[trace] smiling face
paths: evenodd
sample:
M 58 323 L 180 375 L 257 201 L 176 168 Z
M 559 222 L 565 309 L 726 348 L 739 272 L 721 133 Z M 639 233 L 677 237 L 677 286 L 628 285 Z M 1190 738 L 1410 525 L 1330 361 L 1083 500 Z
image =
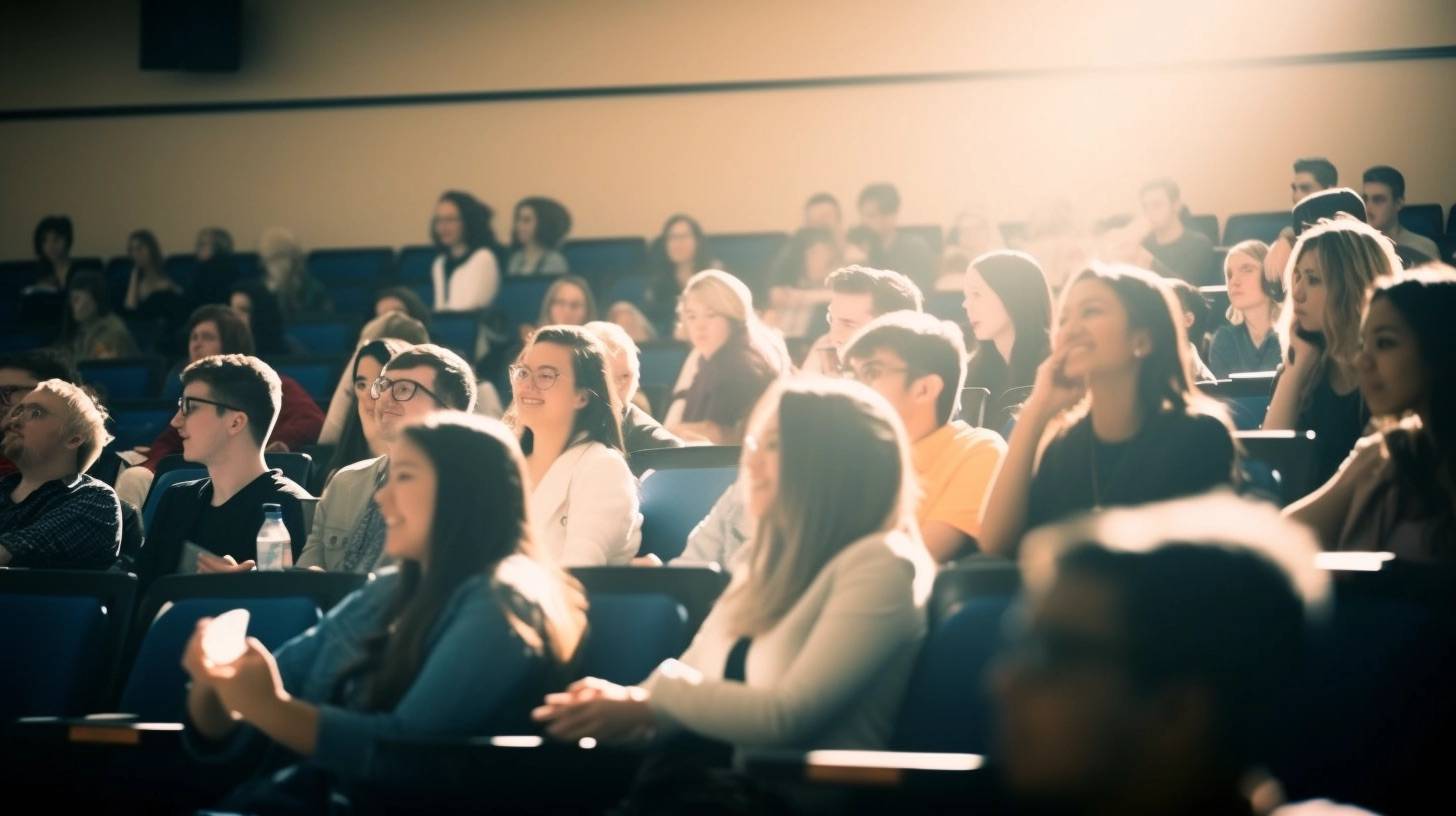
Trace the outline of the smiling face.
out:
M 1225 273 L 1228 297 L 1231 306 L 1240 311 L 1250 311 L 1268 306 L 1269 298 L 1263 283 L 1263 265 L 1259 260 L 1247 254 L 1240 252 L 1229 254 L 1225 266 Z
M 1384 297 L 1372 300 L 1362 327 L 1362 348 L 1355 359 L 1361 393 L 1372 414 L 1379 416 L 1397 416 L 1410 411 L 1424 411 L 1428 406 L 1432 389 L 1430 372 L 1422 359 L 1418 339 L 1401 313 Z
M 67 405 L 55 395 L 46 391 L 31 391 L 18 399 L 5 415 L 3 436 L 0 436 L 0 452 L 23 470 L 55 461 L 59 456 L 68 455 L 75 459 L 75 450 L 82 444 L 79 435 L 67 435 L 65 426 L 69 415 Z
M 386 528 L 385 553 L 396 559 L 407 559 L 423 564 L 428 562 L 432 526 L 437 497 L 437 473 L 432 463 L 416 445 L 406 439 L 395 444 L 390 456 L 387 482 L 376 493 L 374 498 Z
M 571 348 L 553 343 L 539 342 L 530 344 L 525 350 L 517 364 L 519 373 L 512 376 L 515 404 L 522 424 L 533 429 L 569 429 L 574 426 L 576 413 L 587 404 L 587 397 L 578 391 L 575 379 Z
M 1112 287 L 1100 280 L 1089 279 L 1076 282 L 1069 291 L 1063 307 L 1056 340 L 1057 347 L 1069 347 L 1062 374 L 1069 379 L 1081 380 L 1101 375 L 1124 372 L 1137 366 L 1140 357 L 1146 355 L 1148 339 L 1145 331 L 1129 331 L 1128 314 Z
M 733 321 L 713 309 L 695 292 L 684 293 L 679 316 L 690 342 L 698 353 L 704 357 L 710 357 L 726 344 L 732 336 L 733 328 Z
M 1327 283 L 1316 251 L 1307 251 L 1296 261 L 1291 282 L 1290 296 L 1294 306 L 1294 316 L 1297 326 L 1306 332 L 1321 334 L 1326 331 L 1326 307 L 1328 295 Z
M 744 439 L 741 455 L 741 475 L 746 491 L 746 508 L 752 516 L 759 519 L 766 517 L 777 498 L 780 469 L 779 438 L 779 424 L 776 410 L 761 411 L 755 418 Z
M 197 323 L 190 332 L 189 339 L 189 361 L 194 362 L 205 357 L 217 355 L 223 353 L 222 343 L 219 330 L 216 322 L 208 320 Z
M 963 279 L 964 308 L 973 333 L 978 341 L 991 341 L 1008 332 L 1014 337 L 1014 326 L 1002 300 L 975 267 L 969 267 Z
M 383 376 L 392 381 L 410 380 L 429 390 L 417 389 L 411 398 L 402 402 L 395 399 L 392 388 L 381 389 L 380 398 L 374 402 L 379 431 L 383 439 L 391 443 L 398 439 L 399 430 L 410 421 L 421 418 L 436 410 L 443 408 L 430 393 L 437 393 L 435 369 L 427 365 L 399 368 L 386 367 Z

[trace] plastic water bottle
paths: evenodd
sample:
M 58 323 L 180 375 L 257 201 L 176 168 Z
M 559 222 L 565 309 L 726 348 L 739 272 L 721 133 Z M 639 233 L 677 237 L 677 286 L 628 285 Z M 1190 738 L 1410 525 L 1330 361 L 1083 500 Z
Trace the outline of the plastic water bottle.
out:
M 258 532 L 256 543 L 256 561 L 258 570 L 280 571 L 290 568 L 292 564 L 291 538 L 283 521 L 281 506 L 275 503 L 266 503 L 262 505 L 264 513 L 264 520 Z

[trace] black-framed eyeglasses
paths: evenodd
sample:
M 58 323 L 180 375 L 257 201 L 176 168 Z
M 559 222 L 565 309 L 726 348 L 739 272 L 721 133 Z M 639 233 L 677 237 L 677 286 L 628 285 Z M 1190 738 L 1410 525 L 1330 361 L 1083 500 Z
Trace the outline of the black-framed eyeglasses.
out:
M 840 372 L 843 377 L 855 380 L 863 384 L 870 384 L 887 374 L 908 373 L 912 371 L 910 367 L 889 365 L 878 361 L 870 360 L 857 366 L 851 363 L 845 363 L 842 367 Z
M 440 405 L 445 405 L 437 394 L 417 381 L 406 379 L 392 379 L 385 376 L 380 376 L 371 384 L 369 392 L 371 399 L 378 400 L 382 398 L 383 394 L 387 391 L 395 402 L 403 403 L 413 399 L 417 393 L 422 391 L 433 399 Z
M 9 406 L 15 403 L 15 397 L 28 393 L 36 387 L 33 385 L 7 385 L 5 386 L 0 386 L 0 405 Z
M 229 410 L 242 412 L 244 409 L 236 406 L 195 396 L 181 396 L 177 404 L 179 413 L 185 417 L 191 416 L 196 410 L 198 406 L 205 404 Z
M 545 391 L 553 387 L 560 377 L 560 372 L 554 367 L 546 366 L 533 370 L 524 365 L 516 364 L 510 366 L 508 370 L 513 389 L 524 383 L 529 379 L 537 391 Z

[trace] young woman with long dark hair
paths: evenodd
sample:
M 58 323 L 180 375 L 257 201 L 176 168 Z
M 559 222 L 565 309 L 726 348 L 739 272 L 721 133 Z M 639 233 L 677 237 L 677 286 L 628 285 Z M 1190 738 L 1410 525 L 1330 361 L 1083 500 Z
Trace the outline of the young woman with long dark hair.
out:
M 386 444 L 379 432 L 374 400 L 369 397 L 370 388 L 391 359 L 413 344 L 398 339 L 384 338 L 367 342 L 359 348 L 354 357 L 351 369 L 351 387 L 346 398 L 353 410 L 349 411 L 333 455 L 328 465 L 328 478 L 344 466 L 386 454 Z
M 570 213 L 561 203 L 549 198 L 533 196 L 521 200 L 516 206 L 514 213 L 510 251 L 507 274 L 512 276 L 565 274 L 569 271 L 567 261 L 559 250 L 572 225 Z
M 1004 398 L 1009 390 L 1032 385 L 1037 368 L 1050 352 L 1050 331 L 1052 319 L 1051 297 L 1046 278 L 1036 260 L 1026 253 L 1009 250 L 996 250 L 974 258 L 964 277 L 963 287 L 965 311 L 976 340 L 965 383 L 966 387 L 983 387 L 989 390 L 985 426 L 998 431 L 1007 424 L 1010 407 Z
M 680 294 L 692 276 L 703 270 L 718 266 L 709 253 L 705 231 L 697 220 L 687 214 L 679 213 L 669 217 L 648 249 L 648 277 L 643 306 L 643 310 L 661 334 L 670 335 Z
M 456 412 L 440 412 L 406 428 L 392 452 L 389 479 L 375 496 L 387 525 L 386 551 L 400 563 L 341 602 L 321 623 L 272 652 L 252 638 L 240 659 L 221 665 L 211 662 L 202 644 L 209 619 L 201 620 L 182 660 L 192 680 L 187 699 L 189 743 L 195 752 L 210 753 L 262 735 L 275 746 L 273 767 L 298 763 L 293 773 L 258 777 L 229 796 L 224 808 L 250 812 L 264 802 L 290 801 L 300 813 L 326 810 L 330 795 L 369 779 L 372 748 L 383 737 L 523 733 L 532 703 L 563 683 L 584 634 L 584 600 L 576 584 L 538 552 L 532 538 L 524 463 L 513 435 L 499 422 Z

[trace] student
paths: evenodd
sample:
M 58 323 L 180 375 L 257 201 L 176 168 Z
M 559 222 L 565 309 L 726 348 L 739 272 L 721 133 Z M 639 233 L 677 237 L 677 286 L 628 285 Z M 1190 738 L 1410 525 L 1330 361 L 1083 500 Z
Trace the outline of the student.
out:
M 689 280 L 700 271 L 721 266 L 710 255 L 705 233 L 698 221 L 689 215 L 678 213 L 669 217 L 649 248 L 646 291 L 644 295 L 643 310 L 656 327 L 659 334 L 670 335 L 679 299 Z
M 506 274 L 511 276 L 564 274 L 569 271 L 567 261 L 559 250 L 572 225 L 571 216 L 564 206 L 552 199 L 541 197 L 527 197 L 516 205 L 513 222 L 511 252 Z
M 664 421 L 668 430 L 684 440 L 736 445 L 751 408 L 773 380 L 787 371 L 789 364 L 781 341 L 759 321 L 753 309 L 751 292 L 738 278 L 718 270 L 707 270 L 692 276 L 683 292 L 679 309 L 680 323 L 694 349 L 681 372 Z
M 377 743 L 386 738 L 433 738 L 526 733 L 531 702 L 564 683 L 585 634 L 584 599 L 576 583 L 540 555 L 530 536 L 522 458 L 509 432 L 496 421 L 445 411 L 402 429 L 388 483 L 377 494 L 381 514 L 389 520 L 385 552 L 399 564 L 345 599 L 317 625 L 272 652 L 252 638 L 243 656 L 230 664 L 212 664 L 202 647 L 209 619 L 200 620 L 182 659 L 190 678 L 184 744 L 195 757 L 236 757 L 261 736 L 270 747 L 260 774 L 227 797 L 220 808 L 240 812 L 321 812 L 339 804 L 336 799 L 385 770 L 373 763 Z
M 674 740 L 660 744 L 662 753 L 686 754 L 704 740 L 738 749 L 881 749 L 887 744 L 925 629 L 924 602 L 935 570 L 915 530 L 909 444 L 892 408 L 878 395 L 858 384 L 820 379 L 778 383 L 757 408 L 742 453 L 749 509 L 757 520 L 755 540 L 685 653 L 663 663 L 638 687 L 624 688 L 594 677 L 576 682 L 563 694 L 549 695 L 533 715 L 553 738 L 568 740 L 590 737 L 613 743 L 643 743 L 653 732 Z
M 1005 453 L 1005 444 L 996 432 L 971 427 L 956 417 L 966 364 L 963 335 L 955 324 L 916 312 L 894 312 L 876 319 L 861 330 L 848 344 L 845 357 L 855 379 L 883 395 L 901 419 L 911 444 L 911 458 L 920 489 L 916 517 L 925 546 L 936 561 L 947 562 L 972 549 L 981 529 L 982 507 L 992 476 Z
M 136 344 L 122 319 L 113 312 L 104 273 L 93 269 L 81 269 L 71 276 L 68 289 L 68 304 L 61 335 L 61 345 L 75 362 L 135 356 L 138 352 Z
M 575 326 L 547 326 L 537 331 L 509 372 L 514 394 L 512 419 L 519 431 L 530 483 L 530 504 L 536 539 L 544 554 L 565 567 L 628 564 L 640 542 L 637 484 L 626 463 L 620 423 L 621 403 L 609 378 L 606 349 L 589 331 Z
M 367 342 L 356 351 L 350 371 L 351 386 L 345 399 L 350 410 L 328 466 L 326 485 L 336 472 L 345 466 L 384 455 L 387 451 L 387 443 L 380 432 L 374 401 L 370 395 L 373 384 L 383 373 L 383 369 L 392 358 L 413 344 L 392 337 Z
M 1188 347 L 1173 295 L 1156 275 L 1133 267 L 1094 264 L 1073 278 L 1061 298 L 1058 332 L 1051 355 L 1039 366 L 1031 395 L 1023 405 L 986 505 L 981 546 L 986 553 L 1014 557 L 1023 532 L 1086 510 L 1118 505 L 1133 505 L 1196 493 L 1233 482 L 1235 447 L 1229 426 L 1219 407 L 1201 396 L 1188 377 Z
M 1359 393 L 1355 359 L 1360 344 L 1360 316 L 1375 283 L 1401 269 L 1387 238 L 1369 226 L 1348 217 L 1326 221 L 1300 234 L 1287 271 L 1290 299 L 1279 328 L 1289 352 L 1275 384 L 1263 429 L 1316 431 L 1313 477 L 1320 483 L 1331 477 L 1362 434 L 1371 414 Z
M 74 384 L 79 382 L 79 375 L 71 362 L 63 355 L 50 348 L 0 356 L 0 424 L 7 420 L 11 411 L 43 380 L 57 379 Z M 0 454 L 0 477 L 16 472 L 15 464 Z
M 491 383 L 490 392 L 499 401 L 493 382 L 504 381 L 508 376 L 508 368 L 516 362 L 525 346 L 529 344 L 531 335 L 541 326 L 554 325 L 580 326 L 597 319 L 596 302 L 589 283 L 581 277 L 570 274 L 558 276 L 549 286 L 543 296 L 536 322 L 523 323 L 516 327 L 516 339 L 512 343 L 494 345 L 478 363 L 484 383 Z
M 827 232 L 834 257 L 840 256 L 845 239 L 841 208 L 838 200 L 831 193 L 821 192 L 811 196 L 804 205 L 799 233 L 808 232 L 817 236 Z M 792 240 L 785 243 L 769 266 L 769 280 L 774 281 L 796 280 L 804 266 L 804 244 L 800 241 Z
M 359 392 L 351 367 L 341 373 L 329 406 L 318 440 L 320 445 L 337 445 L 341 441 L 348 418 L 357 408 L 356 393 L 367 393 L 368 387 L 374 380 L 370 377 L 363 385 L 363 391 Z M 402 341 L 406 346 L 429 343 L 429 335 L 425 325 L 401 311 L 388 311 L 372 319 L 360 330 L 356 351 L 372 341 L 390 339 Z
M 865 187 L 858 197 L 858 207 L 861 223 L 872 231 L 878 239 L 882 255 L 879 261 L 885 266 L 900 272 L 916 283 L 923 291 L 933 289 L 935 274 L 935 256 L 923 240 L 917 236 L 900 231 L 897 226 L 901 200 L 897 187 L 888 183 L 874 183 Z
M 448 191 L 442 195 L 436 205 L 431 224 L 430 237 L 438 252 L 431 269 L 434 310 L 469 311 L 483 309 L 493 302 L 499 289 L 501 256 L 504 251 L 496 239 L 491 222 L 493 212 L 490 207 L 469 194 L 461 191 Z
M 1369 223 L 1384 234 L 1399 247 L 1418 254 L 1417 262 L 1427 262 L 1441 259 L 1437 244 L 1428 237 L 1404 228 L 1399 219 L 1399 215 L 1405 203 L 1405 178 L 1396 168 L 1382 165 L 1368 168 L 1363 175 L 1363 196 Z
M 71 219 L 64 215 L 52 215 L 42 218 L 33 231 L 33 248 L 36 259 L 35 279 L 22 289 L 18 323 L 42 328 L 59 326 L 64 317 L 67 305 L 66 300 L 70 274 L 75 266 L 70 256 L 74 241 L 74 228 Z
M 1315 546 L 1306 530 L 1280 519 L 1273 507 L 1229 496 L 1213 496 L 1111 511 L 1030 535 L 1021 555 L 1027 598 L 991 675 L 999 735 L 1002 778 L 1019 812 L 1082 814 L 1254 814 L 1245 785 L 1272 758 L 1269 748 L 1281 740 L 1281 709 L 1299 675 L 1307 621 L 1321 612 L 1328 595 L 1328 577 L 1314 567 Z
M 144 584 L 171 573 L 247 571 L 256 567 L 256 535 L 264 520 L 263 504 L 279 504 L 295 556 L 301 551 L 306 533 L 301 502 L 311 499 L 306 490 L 266 464 L 263 451 L 281 406 L 281 384 L 277 374 L 263 361 L 248 355 L 217 355 L 194 362 L 183 372 L 183 393 L 170 424 L 182 437 L 184 459 L 207 467 L 206 478 L 174 484 L 163 493 L 149 527 L 137 572 Z M 185 545 L 189 542 L 204 551 L 194 555 Z
M 277 227 L 270 227 L 263 232 L 259 242 L 259 252 L 264 284 L 274 294 L 283 315 L 290 318 L 299 314 L 332 312 L 332 306 L 325 285 L 308 272 L 304 250 L 290 231 Z
M 842 370 L 841 349 L 858 330 L 880 315 L 902 310 L 921 311 L 923 307 L 923 296 L 919 287 L 906 276 L 890 270 L 851 265 L 834 271 L 825 282 L 830 293 L 826 318 L 829 330 L 809 348 L 800 370 L 802 374 L 837 376 Z
M 839 250 L 833 233 L 824 228 L 802 228 L 791 240 L 791 262 L 779 271 L 770 292 L 768 323 L 779 330 L 785 337 L 794 338 L 807 336 L 823 328 L 812 324 L 813 317 L 831 296 L 825 281 L 839 265 Z
M 1248 240 L 1231 247 L 1225 259 L 1224 269 L 1229 305 L 1226 315 L 1228 323 L 1215 332 L 1210 348 L 1208 369 L 1221 380 L 1234 373 L 1275 371 L 1278 367 L 1282 350 L 1275 326 L 1280 314 L 1281 304 L 1277 297 L 1279 287 L 1270 286 L 1263 275 L 1263 263 L 1269 247 L 1258 240 Z
M 326 486 L 315 511 L 307 542 L 297 560 L 298 567 L 367 574 L 379 564 L 384 551 L 386 521 L 373 497 L 389 476 L 391 453 L 404 425 L 439 410 L 474 411 L 477 391 L 473 372 L 468 364 L 454 352 L 433 344 L 421 344 L 399 351 L 385 364 L 379 377 L 372 381 L 366 395 L 376 414 L 378 431 L 386 449 L 386 454 L 342 467 Z
M 260 279 L 246 279 L 235 283 L 229 294 L 229 306 L 247 322 L 258 354 L 267 357 L 300 353 L 304 350 L 287 336 L 283 312 L 277 298 Z
M 1151 229 L 1140 245 L 1152 256 L 1158 266 L 1154 268 L 1197 286 L 1217 284 L 1218 274 L 1215 268 L 1212 241 L 1200 231 L 1187 229 L 1182 220 L 1188 208 L 1182 202 L 1178 185 L 1170 179 L 1163 178 L 1144 183 L 1140 191 L 1141 209 Z
M 1173 293 L 1179 308 L 1177 314 L 1183 324 L 1189 347 L 1189 377 L 1194 382 L 1212 381 L 1217 379 L 1204 363 L 1202 357 L 1207 348 L 1208 338 L 1207 325 L 1211 317 L 1211 310 L 1207 301 L 1196 287 L 1182 279 L 1165 277 L 1161 280 Z
M 1293 165 L 1293 178 L 1290 184 L 1291 205 L 1296 206 L 1304 199 L 1318 192 L 1338 187 L 1338 171 L 1328 159 L 1320 157 L 1309 157 L 1296 160 Z M 1288 259 L 1298 232 L 1295 225 L 1283 229 L 1270 248 L 1265 260 L 1265 278 L 1275 283 L 1284 281 Z M 1364 219 L 1363 213 L 1359 216 Z
M 128 238 L 127 249 L 133 265 L 123 303 L 123 311 L 129 319 L 153 323 L 159 327 L 157 350 L 171 355 L 179 345 L 176 338 L 188 313 L 186 299 L 182 288 L 166 273 L 163 254 L 155 236 L 151 231 L 143 229 L 132 232 Z
M 392 287 L 380 291 L 376 297 L 372 313 L 373 317 L 382 317 L 391 312 L 400 312 L 417 321 L 423 326 L 428 327 L 431 315 L 430 309 L 415 291 L 407 287 Z
M 1456 346 L 1449 341 L 1449 322 L 1456 309 L 1456 270 L 1444 266 L 1424 268 L 1378 282 L 1363 322 L 1361 348 L 1354 361 L 1361 393 L 1372 414 L 1386 423 L 1380 431 L 1361 440 L 1334 476 L 1315 492 L 1289 507 L 1285 514 L 1312 527 L 1326 549 L 1385 550 L 1412 561 L 1456 561 L 1456 420 Z
M 195 258 L 197 265 L 187 286 L 188 301 L 194 309 L 209 304 L 226 304 L 233 286 L 241 276 L 242 272 L 233 253 L 234 243 L 231 234 L 219 227 L 207 227 L 198 232 L 195 242 Z
M 0 566 L 45 569 L 107 569 L 116 561 L 122 540 L 121 507 L 113 488 L 85 474 L 109 441 L 104 410 L 78 386 L 56 378 L 42 381 L 6 411 L 0 450 L 18 471 L 0 478 Z
M 1006 397 L 1008 391 L 1029 386 L 1034 382 L 1037 369 L 1050 352 L 1051 296 L 1045 275 L 1036 260 L 1026 253 L 1012 250 L 999 250 L 975 257 L 964 279 L 964 308 L 977 345 L 972 354 L 965 382 L 966 387 L 984 387 L 990 392 L 984 425 L 999 432 L 1010 420 L 1011 405 Z
M 648 406 L 639 389 L 640 381 L 639 349 L 625 330 L 613 323 L 594 321 L 583 326 L 602 343 L 608 355 L 609 374 L 623 406 L 621 423 L 624 446 L 629 463 L 633 454 L 643 450 L 684 446 L 684 442 L 667 430 L 648 413 Z

